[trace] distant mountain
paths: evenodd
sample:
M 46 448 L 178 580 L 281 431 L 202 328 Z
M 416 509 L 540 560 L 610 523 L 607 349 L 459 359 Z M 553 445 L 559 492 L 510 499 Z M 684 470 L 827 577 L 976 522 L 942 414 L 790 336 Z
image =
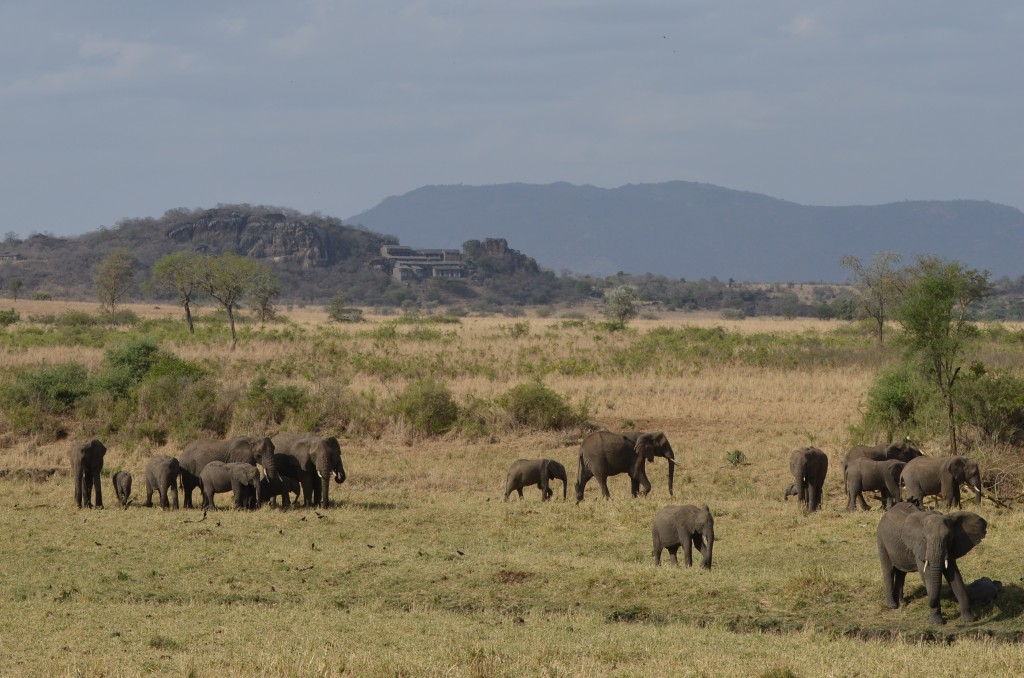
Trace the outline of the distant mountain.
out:
M 971 267 L 987 269 L 996 277 L 1024 275 L 1020 252 L 1024 251 L 1024 213 L 1014 207 L 976 200 L 910 201 L 874 206 L 810 207 L 758 194 L 699 183 L 676 181 L 667 183 L 628 185 L 613 189 L 559 183 L 540 185 L 518 183 L 486 186 L 428 186 L 388 199 L 371 209 L 345 220 L 378 232 L 392 234 L 407 244 L 424 247 L 459 247 L 464 240 L 486 236 L 505 237 L 511 246 L 528 253 L 547 269 L 599 275 L 653 273 L 690 279 L 709 278 L 770 282 L 799 281 L 840 282 L 849 276 L 837 261 L 848 253 L 867 259 L 874 253 L 891 249 L 909 261 L 915 254 L 928 253 L 958 260 Z

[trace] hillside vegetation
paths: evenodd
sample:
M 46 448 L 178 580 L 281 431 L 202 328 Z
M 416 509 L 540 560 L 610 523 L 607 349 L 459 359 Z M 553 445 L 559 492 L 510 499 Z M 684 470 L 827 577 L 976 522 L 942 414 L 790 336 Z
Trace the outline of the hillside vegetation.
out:
M 0 398 L 5 400 L 0 443 L 0 520 L 10 528 L 0 562 L 3 569 L 0 674 L 114 676 L 148 673 L 211 676 L 317 675 L 596 676 L 622 675 L 795 676 L 974 674 L 1013 675 L 1023 672 L 1024 596 L 1017 575 L 1023 521 L 1014 504 L 969 506 L 989 520 L 988 537 L 959 563 L 967 582 L 983 575 L 1004 581 L 1004 593 L 972 623 L 958 623 L 955 600 L 942 601 L 949 625 L 930 628 L 921 578 L 908 575 L 906 608 L 886 610 L 874 537 L 880 511 L 846 513 L 841 458 L 850 445 L 883 437 L 864 424 L 865 399 L 880 368 L 893 365 L 894 349 L 878 348 L 870 329 L 833 321 L 748 319 L 739 321 L 676 314 L 632 321 L 627 330 L 611 331 L 596 318 L 369 317 L 365 324 L 333 325 L 322 309 L 286 309 L 279 323 L 245 324 L 232 353 L 223 320 L 205 308 L 191 337 L 174 307 L 133 306 L 131 315 L 101 317 L 86 305 L 18 301 L 19 320 L 0 333 Z M 176 454 L 192 436 L 272 433 L 312 428 L 341 436 L 348 481 L 330 494 L 337 504 L 325 511 L 166 512 L 141 507 L 143 461 L 152 453 Z M 514 459 L 546 456 L 563 462 L 573 483 L 580 439 L 591 426 L 665 431 L 680 461 L 674 498 L 667 495 L 665 461 L 649 464 L 652 495 L 633 500 L 625 476 L 612 477 L 608 502 L 591 481 L 584 502 L 540 501 L 540 491 L 529 487 L 524 501 L 501 502 L 506 470 Z M 709 504 L 716 521 L 715 565 L 711 571 L 652 567 L 650 525 L 655 511 L 671 502 Z M 135 500 L 128 510 L 116 510 L 107 476 L 104 511 L 75 511 L 66 467 L 67 439 L 95 435 L 107 441 L 106 473 L 125 468 L 135 475 Z M 823 511 L 810 516 L 784 500 L 790 450 L 812 443 L 831 457 Z M 1020 370 L 1021 328 L 1001 325 L 983 328 L 973 356 L 986 364 Z M 1020 454 L 969 429 L 964 444 L 982 462 L 989 493 L 997 469 Z M 943 454 L 944 436 L 922 427 L 914 439 L 928 454 Z M 559 420 L 518 416 L 524 403 L 564 413 Z M 440 429 L 417 421 L 422 410 L 451 414 Z

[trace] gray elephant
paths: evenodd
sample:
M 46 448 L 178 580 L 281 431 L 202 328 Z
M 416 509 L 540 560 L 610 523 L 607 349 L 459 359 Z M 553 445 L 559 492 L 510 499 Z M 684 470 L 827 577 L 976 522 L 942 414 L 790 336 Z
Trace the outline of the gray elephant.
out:
M 661 432 L 634 432 L 616 433 L 605 431 L 597 431 L 589 434 L 582 441 L 578 459 L 578 477 L 576 487 L 577 504 L 583 500 L 585 486 L 591 477 L 596 478 L 606 499 L 610 497 L 607 484 L 608 476 L 626 473 L 630 476 L 632 497 L 648 494 L 651 488 L 644 466 L 658 456 L 668 459 L 668 491 L 672 497 L 675 465 L 674 452 L 665 434 Z
M 103 465 L 103 459 L 107 449 L 99 440 L 94 439 L 87 441 L 80 441 L 72 444 L 69 453 L 70 464 L 75 487 L 74 492 L 75 502 L 78 508 L 92 508 L 92 494 L 95 487 L 95 504 L 96 508 L 102 508 L 102 498 L 101 473 Z
M 865 510 L 869 508 L 862 494 L 866 491 L 880 491 L 882 496 L 882 508 L 887 509 L 902 500 L 900 485 L 900 479 L 906 463 L 898 460 L 887 460 L 879 461 L 867 458 L 858 458 L 851 461 L 847 469 L 847 485 L 848 497 L 847 510 L 852 511 L 856 509 L 858 504 Z
M 131 474 L 125 471 L 118 471 L 112 478 L 112 482 L 117 499 L 122 507 L 127 508 L 130 498 L 132 483 L 132 478 Z
M 265 477 L 261 479 L 261 484 L 263 501 L 275 506 L 277 505 L 276 497 L 281 496 L 282 508 L 287 508 L 292 504 L 291 495 L 295 495 L 297 500 L 303 493 L 310 494 L 312 489 L 307 487 L 304 491 L 300 478 L 305 476 L 296 460 L 291 456 L 275 452 L 274 456 L 275 464 L 280 477 L 280 481 L 273 481 L 269 478 Z
M 146 490 L 146 496 L 145 507 L 153 507 L 152 496 L 155 490 L 158 494 L 159 502 L 162 509 L 166 510 L 170 508 L 179 509 L 178 480 L 180 473 L 180 467 L 178 459 L 167 455 L 155 455 L 148 460 L 145 468 Z M 174 502 L 169 502 L 168 496 L 169 492 Z
M 513 491 L 518 492 L 519 499 L 523 499 L 523 488 L 528 486 L 535 485 L 542 491 L 542 501 L 547 501 L 553 494 L 549 484 L 552 479 L 562 480 L 563 486 L 563 502 L 567 497 L 567 473 L 565 467 L 559 462 L 548 459 L 519 459 L 510 466 L 506 480 L 506 488 L 504 498 L 506 502 Z
M 211 510 L 216 510 L 214 498 L 216 493 L 232 491 L 235 509 L 256 507 L 261 503 L 262 496 L 260 486 L 261 474 L 257 467 L 243 462 L 229 462 L 212 461 L 205 465 L 200 474 L 205 506 Z
M 714 543 L 714 520 L 706 504 L 703 508 L 693 505 L 670 505 L 659 510 L 653 521 L 652 532 L 654 564 L 658 567 L 661 563 L 661 554 L 663 549 L 668 549 L 672 564 L 678 567 L 677 552 L 681 545 L 684 550 L 684 562 L 686 567 L 692 567 L 692 551 L 695 546 L 702 555 L 701 568 L 711 569 Z
M 201 439 L 188 444 L 179 456 L 181 484 L 184 494 L 184 508 L 192 508 L 192 493 L 195 488 L 201 486 L 200 474 L 205 466 L 213 461 L 245 463 L 253 466 L 262 465 L 267 476 L 274 480 L 280 479 L 273 458 L 275 449 L 271 439 L 264 437 L 241 436 L 228 440 Z
M 793 483 L 786 491 L 785 498 L 794 494 L 798 497 L 800 504 L 804 505 L 808 511 L 816 511 L 820 508 L 823 488 L 828 468 L 828 456 L 818 448 L 812 447 L 804 447 L 793 451 L 790 458 L 790 469 L 794 479 Z
M 291 457 L 297 464 L 300 470 L 299 480 L 302 485 L 305 506 L 319 506 L 326 509 L 329 504 L 330 479 L 333 475 L 336 484 L 342 484 L 347 478 L 342 460 L 340 446 L 336 437 L 323 437 L 310 433 L 301 434 L 289 433 L 281 433 L 273 437 L 273 441 L 278 453 Z
M 970 605 L 970 599 L 957 564 L 957 559 L 965 555 L 986 536 L 987 522 L 976 514 L 969 512 L 957 512 L 946 514 L 922 508 L 910 502 L 900 502 L 884 514 L 879 523 L 876 537 L 884 584 L 885 605 L 895 610 L 903 601 L 903 590 L 906 573 L 916 570 L 921 574 L 926 588 L 930 612 L 929 623 L 945 624 L 939 603 L 943 575 L 948 581 L 959 604 L 962 621 L 968 622 L 976 620 Z
M 906 465 L 903 472 L 903 481 L 906 487 L 908 499 L 914 499 L 921 501 L 925 496 L 940 495 L 945 499 L 947 508 L 959 508 L 961 504 L 960 485 L 966 482 L 976 494 L 976 501 L 979 506 L 982 501 L 981 476 L 979 465 L 975 461 L 963 456 L 947 457 L 922 457 L 913 460 Z
M 879 461 L 890 459 L 908 462 L 915 458 L 922 456 L 920 450 L 911 446 L 907 439 L 896 443 L 875 445 L 876 446 L 856 445 L 849 450 L 844 460 L 844 488 L 846 485 L 845 481 L 847 469 L 851 461 L 858 458 L 867 458 Z

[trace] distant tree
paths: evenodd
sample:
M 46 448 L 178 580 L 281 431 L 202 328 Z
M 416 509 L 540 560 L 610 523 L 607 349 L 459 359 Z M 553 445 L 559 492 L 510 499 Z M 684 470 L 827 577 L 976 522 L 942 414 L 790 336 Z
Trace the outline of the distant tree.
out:
M 958 450 L 956 420 L 956 383 L 964 356 L 966 342 L 977 334 L 976 328 L 968 319 L 969 308 L 989 292 L 988 272 L 964 268 L 962 264 L 932 256 L 918 258 L 917 264 L 908 271 L 910 278 L 900 304 L 895 308 L 895 316 L 903 326 L 904 332 L 902 339 L 906 345 L 909 357 L 917 359 L 927 377 L 937 387 L 945 406 L 950 439 L 950 455 L 956 455 Z
M 222 305 L 228 314 L 232 341 L 230 349 L 234 350 L 237 344 L 234 310 L 238 307 L 241 299 L 250 286 L 260 267 L 259 263 L 233 253 L 207 258 L 201 285 L 203 291 Z
M 20 278 L 12 278 L 7 281 L 6 286 L 12 298 L 12 300 L 17 301 L 18 295 L 24 284 L 23 280 Z
M 362 322 L 364 318 L 360 309 L 347 306 L 347 296 L 342 292 L 338 292 L 331 300 L 328 309 L 328 314 L 331 319 L 337 322 L 342 323 Z
M 866 264 L 858 257 L 851 255 L 842 256 L 839 263 L 850 271 L 858 294 L 861 311 L 868 317 L 872 318 L 876 326 L 878 345 L 884 345 L 884 326 L 891 309 L 897 302 L 901 291 L 905 284 L 905 272 L 895 266 L 901 262 L 901 257 L 896 253 L 887 251 L 874 254 L 870 264 Z
M 782 294 L 779 299 L 779 312 L 787 319 L 794 319 L 798 314 L 800 310 L 800 300 L 798 296 L 795 292 L 788 291 Z
M 620 328 L 624 328 L 627 322 L 638 315 L 637 301 L 638 297 L 636 288 L 631 285 L 621 285 L 612 288 L 605 292 L 603 312 L 610 322 Z
M 281 282 L 275 274 L 267 266 L 260 264 L 254 275 L 247 291 L 252 307 L 256 312 L 261 322 L 272 320 L 276 313 L 275 302 L 281 293 Z
M 201 285 L 204 278 L 207 258 L 197 253 L 181 251 L 164 256 L 155 263 L 149 280 L 146 284 L 147 290 L 151 293 L 173 292 L 177 295 L 179 304 L 183 306 L 190 335 L 195 333 L 191 311 L 191 306 L 197 296 L 201 291 Z
M 118 248 L 99 262 L 93 273 L 93 283 L 95 293 L 102 307 L 113 312 L 117 304 L 127 297 L 135 288 L 134 275 L 136 261 L 127 248 Z

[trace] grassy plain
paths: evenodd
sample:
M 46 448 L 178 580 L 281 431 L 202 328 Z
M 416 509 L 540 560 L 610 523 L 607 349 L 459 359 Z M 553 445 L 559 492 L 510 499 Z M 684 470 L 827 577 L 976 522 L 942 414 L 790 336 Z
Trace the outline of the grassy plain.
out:
M 611 479 L 612 501 L 601 501 L 593 481 L 582 504 L 539 501 L 539 490 L 527 490 L 525 501 L 501 502 L 506 468 L 516 458 L 547 456 L 563 461 L 574 481 L 580 431 L 538 432 L 499 427 L 486 436 L 419 440 L 397 423 L 377 431 L 350 430 L 341 439 L 349 480 L 332 496 L 339 504 L 327 511 L 165 512 L 141 507 L 143 461 L 151 452 L 177 453 L 181 445 L 147 448 L 110 445 L 106 466 L 130 469 L 135 477 L 135 505 L 115 510 L 109 478 L 104 486 L 107 510 L 76 511 L 67 475 L 31 482 L 16 472 L 0 478 L 0 520 L 6 535 L 0 550 L 0 675 L 387 676 L 663 676 L 1024 675 L 1024 595 L 1018 554 L 1024 545 L 1024 516 L 986 503 L 979 511 L 990 523 L 987 539 L 960 563 L 966 580 L 986 575 L 1005 583 L 1004 595 L 974 623 L 960 624 L 952 597 L 942 601 L 949 625 L 929 628 L 922 584 L 908 576 L 909 606 L 893 612 L 884 608 L 874 535 L 880 511 L 846 514 L 839 468 L 861 400 L 881 362 L 869 338 L 837 323 L 675 316 L 632 322 L 630 332 L 613 333 L 553 318 L 468 318 L 455 325 L 397 327 L 391 335 L 387 317 L 349 328 L 327 327 L 320 309 L 295 309 L 286 324 L 247 328 L 233 354 L 223 341 L 169 340 L 165 346 L 188 360 L 212 361 L 241 386 L 260 368 L 276 379 L 307 383 L 336 378 L 353 390 L 388 395 L 422 373 L 438 375 L 458 399 L 491 398 L 534 376 L 573 402 L 586 402 L 597 425 L 665 430 L 679 458 L 675 497 L 668 497 L 663 459 L 648 467 L 654 490 L 646 499 L 630 499 L 625 476 Z M 715 566 L 710 572 L 651 565 L 650 522 L 657 509 L 670 502 L 709 504 L 716 520 Z M 832 457 L 824 510 L 809 517 L 781 499 L 791 450 L 810 443 Z M 7 436 L 0 454 L 0 469 L 63 466 L 66 444 Z M 0 349 L 0 367 L 73 359 L 91 367 L 102 362 L 101 346 L 25 347 L 12 343 Z M 707 355 L 674 331 L 693 327 L 756 336 L 756 341 Z M 177 309 L 138 305 L 138 315 L 177 314 Z M 733 467 L 725 458 L 738 449 L 747 462 Z M 1019 348 L 1001 349 L 1003 361 L 1019 360 Z

